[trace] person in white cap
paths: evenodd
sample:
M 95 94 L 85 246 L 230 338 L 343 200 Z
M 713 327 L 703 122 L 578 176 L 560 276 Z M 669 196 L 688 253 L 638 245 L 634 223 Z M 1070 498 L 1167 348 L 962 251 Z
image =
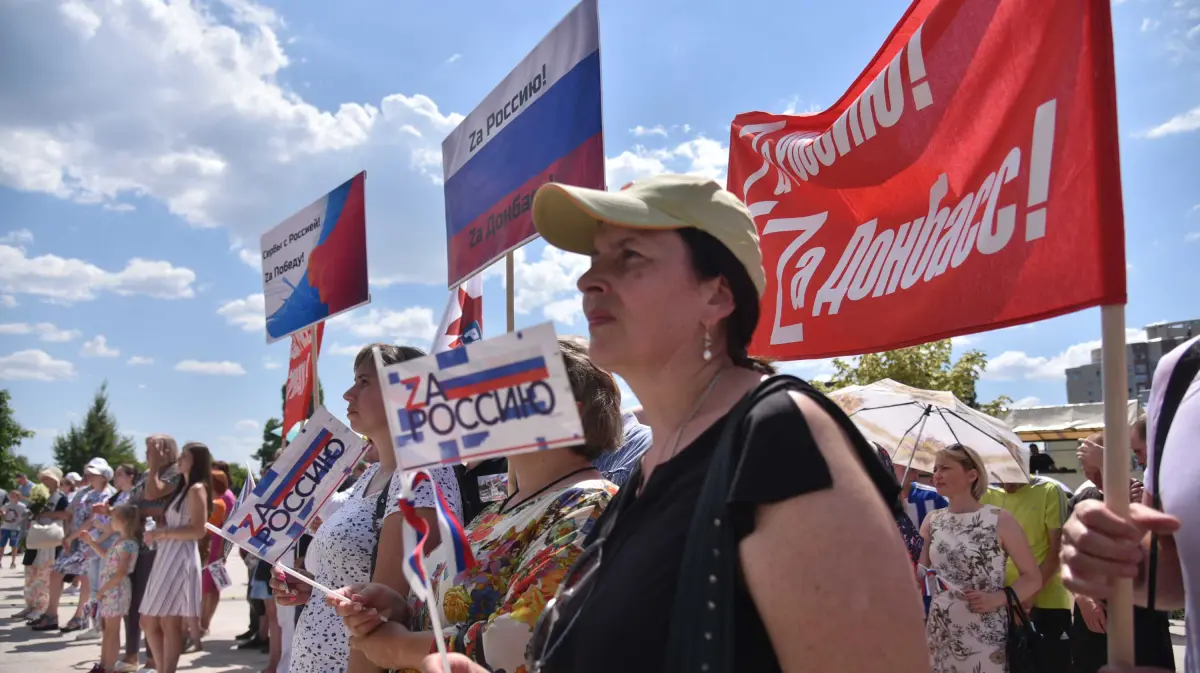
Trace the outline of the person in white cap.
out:
M 105 527 L 109 517 L 95 514 L 97 507 L 107 507 L 118 492 L 111 484 L 115 472 L 103 457 L 95 457 L 85 466 L 83 474 L 88 481 L 90 498 L 93 503 L 86 526 L 93 538 L 99 541 L 99 546 L 106 552 L 112 541 Z M 99 603 L 95 592 L 100 585 L 100 575 L 104 557 L 88 544 L 80 544 L 81 549 L 84 553 L 84 570 L 91 589 L 89 599 L 84 607 L 85 621 L 91 625 L 75 638 L 80 641 L 102 639 L 102 622 L 98 615 Z
M 63 555 L 55 561 L 50 583 L 50 599 L 45 616 L 31 628 L 36 631 L 60 631 L 64 633 L 87 629 L 90 625 L 88 607 L 91 603 L 91 590 L 95 585 L 90 581 L 89 568 L 96 553 L 79 539 L 82 532 L 92 530 L 93 506 L 105 503 L 115 492 L 109 484 L 113 472 L 101 457 L 89 462 L 85 468 L 90 484 L 78 490 L 69 507 L 70 517 L 63 542 L 64 550 Z M 80 599 L 73 617 L 64 625 L 59 627 L 57 617 L 59 602 L 63 593 L 63 582 L 70 576 L 80 577 Z

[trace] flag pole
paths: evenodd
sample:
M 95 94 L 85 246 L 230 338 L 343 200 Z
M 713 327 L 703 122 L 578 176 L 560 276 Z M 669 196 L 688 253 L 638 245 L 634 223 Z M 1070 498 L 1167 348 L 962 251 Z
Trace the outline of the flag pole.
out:
M 1105 443 L 1103 474 L 1105 506 L 1118 516 L 1128 520 L 1130 513 L 1130 429 L 1127 415 L 1129 393 L 1126 360 L 1125 305 L 1108 305 L 1101 307 L 1102 329 L 1102 380 L 1103 384 Z M 1113 592 L 1107 604 L 1108 665 L 1116 667 L 1128 667 L 1134 664 L 1133 613 L 1133 588 L 1131 579 L 1114 579 L 1112 583 Z
M 514 253 L 511 251 L 506 254 L 506 331 L 513 332 L 515 328 L 515 278 Z
M 312 363 L 312 413 L 315 414 L 320 405 L 319 396 L 320 389 L 318 377 L 318 358 L 319 354 L 317 342 L 318 334 L 318 328 L 324 321 L 319 321 L 309 327 L 310 345 L 310 355 Z

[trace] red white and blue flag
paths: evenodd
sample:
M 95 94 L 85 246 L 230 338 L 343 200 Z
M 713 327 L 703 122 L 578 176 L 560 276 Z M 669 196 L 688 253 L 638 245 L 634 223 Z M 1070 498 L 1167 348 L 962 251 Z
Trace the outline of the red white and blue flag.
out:
M 435 337 L 432 351 L 437 354 L 482 339 L 483 311 L 482 293 L 483 289 L 482 275 L 476 275 L 453 290 Z
M 453 571 L 452 576 L 464 572 L 475 565 L 475 561 L 470 544 L 461 523 L 457 518 L 441 490 L 425 471 L 419 471 L 414 476 L 412 486 L 414 492 L 421 485 L 427 483 L 433 491 L 435 498 L 435 508 L 441 533 L 441 539 L 449 555 L 448 561 L 452 564 Z
M 535 189 L 550 181 L 598 189 L 605 187 L 597 0 L 582 0 L 447 137 L 442 145 L 445 207 L 448 245 L 448 285 L 453 288 L 536 235 L 530 208 Z

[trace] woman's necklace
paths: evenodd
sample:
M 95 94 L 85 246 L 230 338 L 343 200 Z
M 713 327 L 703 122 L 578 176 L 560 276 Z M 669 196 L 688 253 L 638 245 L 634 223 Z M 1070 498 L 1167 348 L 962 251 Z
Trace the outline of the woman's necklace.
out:
M 695 417 L 701 409 L 726 369 L 721 369 L 715 374 L 702 394 L 698 397 L 689 414 L 680 424 L 675 432 L 669 445 L 670 449 L 669 455 L 659 464 L 664 463 L 675 457 L 679 450 L 679 444 L 682 435 L 687 426 Z M 641 481 L 643 485 L 647 482 L 645 479 Z
M 514 509 L 538 497 L 552 487 L 573 476 L 584 472 L 596 470 L 595 467 L 589 465 L 572 471 L 558 478 L 539 489 L 528 496 L 522 498 L 519 502 L 514 505 Z M 499 508 L 499 513 L 505 513 L 510 501 L 519 493 L 519 491 L 508 496 L 501 504 Z

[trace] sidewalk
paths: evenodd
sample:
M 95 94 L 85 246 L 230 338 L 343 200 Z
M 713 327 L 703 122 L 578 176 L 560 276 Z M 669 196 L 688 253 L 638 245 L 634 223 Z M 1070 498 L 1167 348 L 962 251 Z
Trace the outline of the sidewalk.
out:
M 0 670 L 33 673 L 40 671 L 89 671 L 100 655 L 100 641 L 75 642 L 76 633 L 35 632 L 10 616 L 23 608 L 23 567 L 18 563 L 17 569 L 9 569 L 7 557 L 0 573 Z M 234 650 L 235 637 L 248 628 L 248 608 L 245 600 L 247 579 L 245 566 L 234 556 L 229 565 L 229 571 L 234 583 L 223 595 L 208 636 L 204 641 L 202 651 L 183 655 L 178 669 L 203 673 L 227 672 L 231 671 L 256 673 L 266 666 L 267 656 L 256 650 Z M 76 608 L 78 596 L 64 596 L 59 609 L 60 622 L 65 624 Z

